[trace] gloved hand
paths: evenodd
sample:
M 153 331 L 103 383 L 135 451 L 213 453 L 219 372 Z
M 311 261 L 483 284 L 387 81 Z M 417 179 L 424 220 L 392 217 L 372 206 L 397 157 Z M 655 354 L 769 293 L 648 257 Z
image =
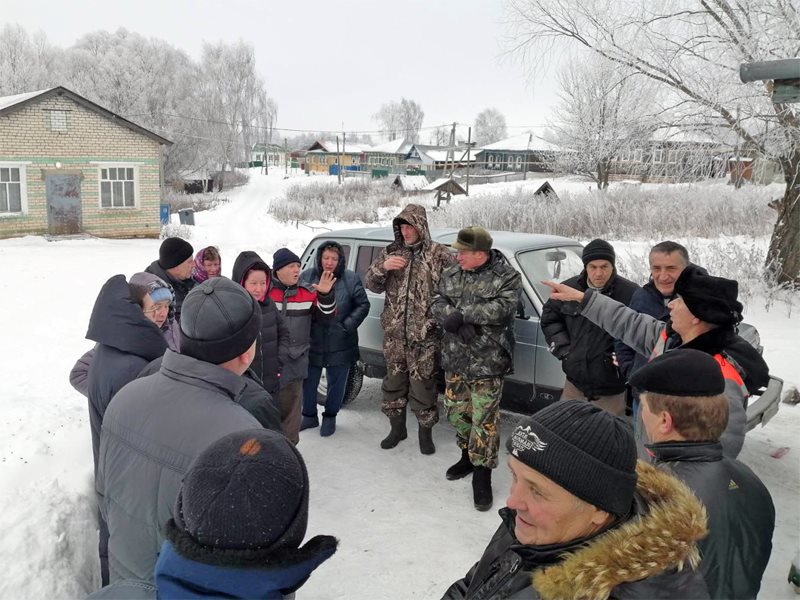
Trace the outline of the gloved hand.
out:
M 458 335 L 463 343 L 468 343 L 475 338 L 477 334 L 476 329 L 474 325 L 470 323 L 463 323 L 458 330 Z
M 463 314 L 457 310 L 452 313 L 446 316 L 443 321 L 442 326 L 444 330 L 450 333 L 457 333 L 462 325 L 464 321 Z

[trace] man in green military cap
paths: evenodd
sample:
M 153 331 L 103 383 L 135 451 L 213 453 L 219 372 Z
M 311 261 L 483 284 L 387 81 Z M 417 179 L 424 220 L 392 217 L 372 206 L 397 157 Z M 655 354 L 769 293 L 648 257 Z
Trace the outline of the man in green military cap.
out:
M 471 226 L 461 230 L 452 246 L 458 251 L 457 264 L 443 271 L 430 311 L 444 330 L 442 361 L 446 376 L 445 404 L 450 422 L 456 430 L 458 445 L 462 453 L 460 460 L 447 470 L 446 477 L 450 480 L 460 479 L 472 473 L 473 498 L 476 509 L 484 511 L 492 506 L 491 470 L 497 466 L 499 442 L 497 423 L 504 376 L 512 371 L 514 340 L 513 326 L 520 295 L 520 275 L 492 245 L 492 237 L 483 227 Z

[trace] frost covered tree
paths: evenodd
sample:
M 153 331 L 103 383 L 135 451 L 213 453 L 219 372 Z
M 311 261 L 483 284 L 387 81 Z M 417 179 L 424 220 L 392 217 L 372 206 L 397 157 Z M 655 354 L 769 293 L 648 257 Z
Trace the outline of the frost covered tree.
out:
M 419 142 L 419 135 L 424 117 L 424 112 L 422 108 L 417 102 L 402 97 L 400 102 L 392 102 L 382 105 L 377 113 L 373 114 L 373 118 L 378 124 L 390 141 L 402 137 L 414 143 Z
M 784 196 L 777 205 L 778 214 L 766 259 L 766 270 L 780 283 L 800 283 L 800 109 L 798 105 L 772 104 L 767 85 L 741 84 L 738 78 L 739 63 L 795 57 L 800 46 L 800 12 L 796 0 L 685 0 L 616 2 L 609 0 L 506 0 L 512 31 L 512 49 L 537 65 L 554 49 L 563 50 L 563 44 L 579 46 L 635 71 L 657 83 L 664 98 L 672 101 L 672 108 L 681 111 L 685 122 L 704 126 L 710 134 L 735 135 L 742 151 L 777 160 L 781 166 L 786 184 Z
M 498 141 L 507 137 L 506 120 L 503 114 L 494 108 L 486 108 L 477 115 L 474 125 L 474 140 L 479 147 Z
M 574 59 L 559 72 L 560 100 L 554 112 L 554 121 L 551 125 L 552 141 L 565 150 L 558 154 L 557 165 L 563 170 L 592 178 L 599 189 L 607 189 L 612 160 L 629 151 L 646 147 L 659 124 L 653 113 L 655 96 L 653 84 L 635 71 L 598 56 L 580 57 Z
M 6 24 L 0 32 L 0 95 L 11 95 L 38 90 L 48 87 L 54 69 L 53 65 L 56 58 L 55 50 L 48 44 L 45 35 L 40 32 L 31 37 L 24 28 L 15 24 Z

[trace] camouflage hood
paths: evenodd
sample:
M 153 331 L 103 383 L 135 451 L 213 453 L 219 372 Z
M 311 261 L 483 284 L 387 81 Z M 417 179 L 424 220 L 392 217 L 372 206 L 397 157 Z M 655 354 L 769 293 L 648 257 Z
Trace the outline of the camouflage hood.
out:
M 414 227 L 418 234 L 424 246 L 430 245 L 431 241 L 431 237 L 427 220 L 427 213 L 425 207 L 417 204 L 408 204 L 394 219 L 392 223 L 395 241 L 389 248 L 390 252 L 398 247 L 401 248 L 405 245 L 400 229 L 400 225 L 404 222 Z

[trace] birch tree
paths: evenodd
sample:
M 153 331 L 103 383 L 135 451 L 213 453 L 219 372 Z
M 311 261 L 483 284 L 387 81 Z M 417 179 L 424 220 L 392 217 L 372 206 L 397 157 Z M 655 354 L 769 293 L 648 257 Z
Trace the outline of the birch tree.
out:
M 778 283 L 800 284 L 800 115 L 796 106 L 771 103 L 767 86 L 760 84 L 741 85 L 737 76 L 739 63 L 794 57 L 800 44 L 800 15 L 796 0 L 664 0 L 660 2 L 596 0 L 506 0 L 511 28 L 511 51 L 523 56 L 534 69 L 555 49 L 574 44 L 626 67 L 656 82 L 664 96 L 672 101 L 672 108 L 681 112 L 685 122 L 704 127 L 711 134 L 735 134 L 743 151 L 774 158 L 781 164 L 786 185 L 784 196 L 777 205 L 778 216 L 771 238 L 765 267 Z
M 474 140 L 479 147 L 498 141 L 507 137 L 506 119 L 500 111 L 494 108 L 486 108 L 477 115 L 474 125 Z

